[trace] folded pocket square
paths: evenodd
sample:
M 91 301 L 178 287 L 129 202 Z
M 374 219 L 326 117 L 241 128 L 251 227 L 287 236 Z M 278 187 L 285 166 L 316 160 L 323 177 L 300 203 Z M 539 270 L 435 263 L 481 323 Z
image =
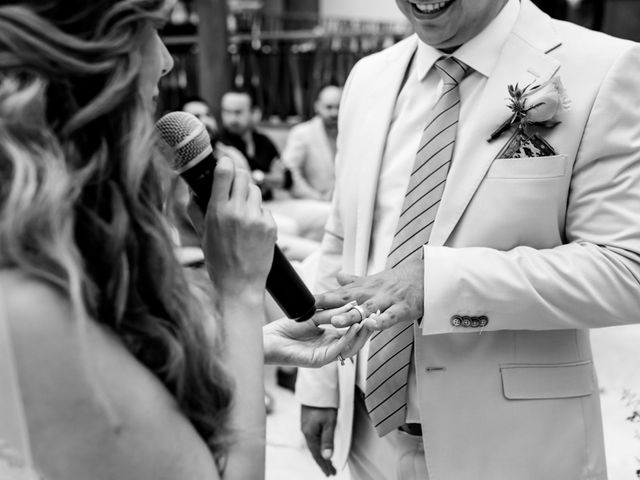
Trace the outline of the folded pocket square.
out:
M 516 130 L 495 158 L 512 158 L 535 157 L 551 156 L 556 155 L 555 150 L 542 138 L 536 134 L 531 135 L 527 135 L 519 129 Z

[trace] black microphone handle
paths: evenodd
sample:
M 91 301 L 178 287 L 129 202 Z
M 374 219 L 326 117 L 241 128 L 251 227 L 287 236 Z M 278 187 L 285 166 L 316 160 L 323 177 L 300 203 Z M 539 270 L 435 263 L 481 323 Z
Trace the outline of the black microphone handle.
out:
M 307 320 L 312 317 L 316 310 L 314 297 L 296 271 L 277 245 L 275 245 L 272 265 L 266 281 L 266 289 L 283 311 L 288 318 L 301 322 Z M 181 174 L 194 194 L 194 200 L 204 215 L 206 211 L 211 193 L 213 174 L 216 163 L 214 155 L 209 155 L 201 161 Z

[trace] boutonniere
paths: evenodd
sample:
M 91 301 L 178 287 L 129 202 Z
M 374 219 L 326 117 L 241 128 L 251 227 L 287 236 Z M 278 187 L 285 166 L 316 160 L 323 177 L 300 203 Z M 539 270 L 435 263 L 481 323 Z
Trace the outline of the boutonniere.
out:
M 536 85 L 530 84 L 521 88 L 518 84 L 508 86 L 509 97 L 507 105 L 511 113 L 508 119 L 499 126 L 490 136 L 487 141 L 491 142 L 499 137 L 505 132 L 515 126 L 516 130 L 506 147 L 512 157 L 519 150 L 523 154 L 515 156 L 537 156 L 549 154 L 555 154 L 550 146 L 543 139 L 533 132 L 533 127 L 551 128 L 561 123 L 559 119 L 562 112 L 570 109 L 571 104 L 560 78 L 556 76 L 544 83 Z M 522 152 L 523 148 L 527 152 Z

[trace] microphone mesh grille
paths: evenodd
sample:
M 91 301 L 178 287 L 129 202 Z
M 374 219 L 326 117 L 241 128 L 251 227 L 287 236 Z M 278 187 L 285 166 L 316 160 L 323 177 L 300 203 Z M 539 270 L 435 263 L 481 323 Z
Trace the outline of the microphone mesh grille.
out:
M 194 116 L 185 112 L 172 112 L 165 115 L 157 121 L 155 127 L 159 134 L 161 140 L 169 146 L 173 153 L 173 158 L 170 159 L 171 167 L 175 170 L 179 170 L 186 165 L 206 152 L 211 150 L 211 143 L 210 138 L 203 124 Z

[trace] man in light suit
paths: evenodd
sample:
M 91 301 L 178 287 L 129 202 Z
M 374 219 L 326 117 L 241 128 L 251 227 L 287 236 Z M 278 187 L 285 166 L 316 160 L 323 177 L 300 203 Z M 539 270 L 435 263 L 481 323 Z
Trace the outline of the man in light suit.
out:
M 315 460 L 327 474 L 348 462 L 354 479 L 428 478 L 432 480 L 600 480 L 606 478 L 599 399 L 587 329 L 637 322 L 640 305 L 640 169 L 640 49 L 638 45 L 550 19 L 528 0 L 395 0 L 418 34 L 357 63 L 345 87 L 341 107 L 333 209 L 322 245 L 314 290 L 319 291 L 318 307 L 329 308 L 356 299 L 361 307 L 333 319 L 337 327 L 360 321 L 380 332 L 357 358 L 313 372 L 300 372 L 296 394 L 303 405 L 302 427 Z M 541 102 L 548 106 L 563 99 L 560 79 L 573 105 L 553 118 L 524 129 L 537 135 L 533 145 L 520 144 L 519 155 L 504 153 L 517 125 L 488 143 L 489 135 L 514 112 L 507 108 L 508 85 L 554 91 Z M 396 261 L 397 252 L 414 239 L 401 237 L 413 229 L 411 237 L 427 239 Z M 421 214 L 404 214 L 426 196 L 434 197 Z M 396 335 L 380 347 L 373 344 L 386 331 Z M 405 355 L 409 360 L 389 370 L 388 365 Z M 431 165 L 429 158 L 440 158 L 440 166 Z M 406 343 L 394 351 L 386 348 Z
M 321 89 L 315 104 L 316 116 L 310 120 L 293 127 L 287 139 L 287 143 L 282 154 L 283 163 L 291 171 L 293 182 L 291 192 L 294 197 L 325 201 L 330 201 L 334 183 L 334 161 L 336 152 L 337 123 L 341 93 L 341 88 L 330 85 Z

